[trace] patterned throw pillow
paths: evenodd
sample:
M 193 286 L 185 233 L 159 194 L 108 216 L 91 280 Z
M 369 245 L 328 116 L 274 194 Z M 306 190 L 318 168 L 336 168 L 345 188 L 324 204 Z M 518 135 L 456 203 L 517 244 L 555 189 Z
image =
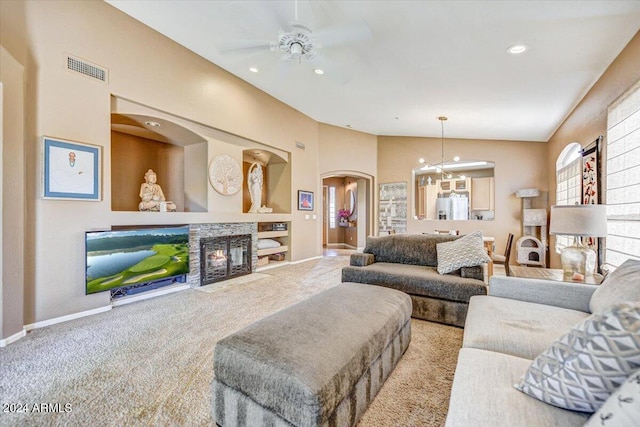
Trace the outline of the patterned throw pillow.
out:
M 490 259 L 484 248 L 483 236 L 481 231 L 477 231 L 450 242 L 439 243 L 436 245 L 437 257 L 437 270 L 439 274 L 445 274 L 450 273 L 464 267 L 471 267 L 490 262 Z
M 584 426 L 587 427 L 605 426 L 618 427 L 637 427 L 640 422 L 640 370 L 633 374 L 624 382 L 622 386 L 612 393 L 610 397 L 605 402 Z
M 640 368 L 640 303 L 627 302 L 611 306 L 599 314 L 592 314 L 555 342 L 534 360 L 519 383 L 515 385 L 517 389 L 541 401 L 566 409 L 585 412 L 594 412 L 605 402 L 612 392 L 624 382 L 629 375 Z

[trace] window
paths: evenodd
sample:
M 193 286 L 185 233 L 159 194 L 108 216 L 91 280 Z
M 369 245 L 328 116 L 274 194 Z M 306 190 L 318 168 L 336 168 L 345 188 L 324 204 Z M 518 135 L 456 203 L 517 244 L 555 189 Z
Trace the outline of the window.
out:
M 607 264 L 618 266 L 630 258 L 640 259 L 640 82 L 638 82 L 616 102 L 609 107 L 607 128 L 606 193 L 607 215 L 607 225 L 608 231 L 606 245 L 605 260 Z
M 328 217 L 329 215 L 329 227 L 332 229 L 336 228 L 336 220 L 337 216 L 336 205 L 336 188 L 330 185 L 329 190 L 329 201 L 328 206 L 329 212 Z
M 565 147 L 558 157 L 556 164 L 556 180 L 557 184 L 556 193 L 556 205 L 572 205 L 581 203 L 581 168 L 582 164 L 581 149 L 581 145 L 575 142 Z M 570 236 L 557 235 L 555 247 L 557 253 L 560 253 L 563 248 L 572 244 L 573 238 Z

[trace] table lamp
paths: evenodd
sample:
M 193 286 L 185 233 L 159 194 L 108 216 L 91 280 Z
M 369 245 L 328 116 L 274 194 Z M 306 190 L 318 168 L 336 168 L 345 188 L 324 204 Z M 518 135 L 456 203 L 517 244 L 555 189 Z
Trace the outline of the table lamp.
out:
M 572 245 L 564 248 L 561 253 L 561 260 L 564 276 L 571 279 L 579 275 L 591 275 L 595 272 L 596 260 L 596 254 L 594 250 L 584 245 L 581 237 L 606 237 L 607 233 L 606 214 L 606 205 L 581 205 L 551 206 L 550 235 L 565 235 L 574 236 L 574 241 Z

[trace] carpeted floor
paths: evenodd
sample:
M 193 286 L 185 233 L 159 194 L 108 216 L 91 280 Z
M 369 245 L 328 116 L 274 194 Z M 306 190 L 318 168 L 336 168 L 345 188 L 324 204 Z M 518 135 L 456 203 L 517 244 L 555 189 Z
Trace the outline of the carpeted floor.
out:
M 213 347 L 219 339 L 263 317 L 297 302 L 340 282 L 340 269 L 349 262 L 347 256 L 335 256 L 286 266 L 198 289 L 192 289 L 116 307 L 108 312 L 32 331 L 24 338 L 0 350 L 0 402 L 2 406 L 0 426 L 138 426 L 213 426 L 210 416 L 210 393 Z M 440 426 L 444 424 L 457 355 L 462 342 L 462 329 L 413 319 L 412 324 L 412 342 L 406 353 L 360 422 L 359 426 Z

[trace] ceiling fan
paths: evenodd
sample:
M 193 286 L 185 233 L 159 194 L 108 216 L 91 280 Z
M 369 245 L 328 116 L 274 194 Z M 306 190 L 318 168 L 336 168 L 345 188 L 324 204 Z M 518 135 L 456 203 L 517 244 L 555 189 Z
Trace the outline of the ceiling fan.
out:
M 281 53 L 281 59 L 285 61 L 294 61 L 299 63 L 303 61 L 313 61 L 317 56 L 320 50 L 329 47 L 339 46 L 366 41 L 373 37 L 371 30 L 364 20 L 360 20 L 329 26 L 315 30 L 298 19 L 298 0 L 295 3 L 294 21 L 280 26 L 277 38 L 270 40 L 229 40 L 216 43 L 216 47 L 222 53 L 234 51 L 268 51 Z

